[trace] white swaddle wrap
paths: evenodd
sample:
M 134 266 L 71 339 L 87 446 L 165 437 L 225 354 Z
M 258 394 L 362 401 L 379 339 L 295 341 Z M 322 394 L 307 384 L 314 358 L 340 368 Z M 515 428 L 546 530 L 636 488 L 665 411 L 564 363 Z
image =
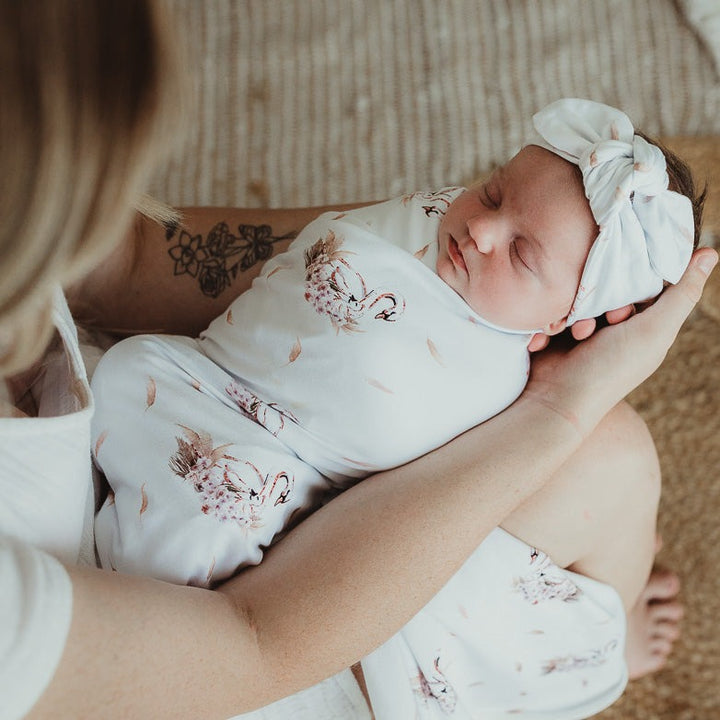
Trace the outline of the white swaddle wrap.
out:
M 101 361 L 92 380 L 98 408 L 94 424 L 95 455 L 114 492 L 97 517 L 96 534 L 102 565 L 177 582 L 209 585 L 228 577 L 245 564 L 261 562 L 262 550 L 300 513 L 317 506 L 317 488 L 344 487 L 373 472 L 402 464 L 425 453 L 506 408 L 521 392 L 529 374 L 528 335 L 489 328 L 435 272 L 439 219 L 461 190 L 453 188 L 431 193 L 419 193 L 346 213 L 327 213 L 308 225 L 285 253 L 269 261 L 251 287 L 197 339 L 146 335 L 117 344 Z M 618 596 L 611 588 L 557 569 L 549 559 L 498 528 L 438 596 L 399 633 L 363 661 L 376 719 L 500 717 L 527 704 L 529 718 L 583 717 L 615 700 L 625 684 L 622 644 L 624 616 Z
M 268 262 L 250 290 L 233 302 L 227 314 L 216 319 L 200 337 L 202 352 L 238 379 L 242 386 L 235 399 L 247 411 L 254 402 L 253 417 L 308 463 L 331 479 L 343 481 L 408 462 L 504 409 L 520 394 L 526 381 L 529 364 L 526 335 L 500 332 L 487 326 L 435 272 L 438 224 L 445 208 L 460 191 L 453 189 L 419 194 L 344 213 L 326 213 L 306 227 L 287 252 Z
M 358 479 L 419 457 L 504 409 L 522 392 L 529 370 L 528 335 L 502 332 L 487 326 L 435 272 L 438 228 L 442 214 L 462 189 L 452 188 L 432 193 L 418 193 L 347 213 L 326 213 L 305 227 L 286 252 L 267 262 L 258 278 L 197 340 L 172 336 L 140 336 L 119 343 L 103 357 L 92 381 L 98 407 L 94 421 L 97 462 L 107 477 L 113 493 L 96 520 L 98 547 L 103 563 L 119 570 L 148 574 L 179 582 L 202 584 L 223 580 L 245 565 L 260 562 L 263 549 L 299 514 L 317 507 L 319 492 L 347 487 Z

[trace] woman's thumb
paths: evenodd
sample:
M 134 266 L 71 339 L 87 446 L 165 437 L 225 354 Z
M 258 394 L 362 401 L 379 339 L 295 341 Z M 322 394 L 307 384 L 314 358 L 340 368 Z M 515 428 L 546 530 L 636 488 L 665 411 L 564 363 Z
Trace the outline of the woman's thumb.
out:
M 667 288 L 656 304 L 671 324 L 676 334 L 685 320 L 700 299 L 707 279 L 718 261 L 718 253 L 712 248 L 703 248 L 695 252 L 685 272 L 679 282 L 675 285 Z

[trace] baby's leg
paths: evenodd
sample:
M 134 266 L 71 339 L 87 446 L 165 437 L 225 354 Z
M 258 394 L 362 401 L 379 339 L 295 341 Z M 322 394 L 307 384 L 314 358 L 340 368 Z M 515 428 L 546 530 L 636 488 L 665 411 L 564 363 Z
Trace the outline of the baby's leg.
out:
M 107 478 L 112 492 L 96 519 L 96 541 L 102 565 L 119 571 L 152 576 L 177 583 L 208 585 L 228 577 L 244 565 L 260 563 L 263 551 L 300 513 L 315 505 L 326 484 L 321 475 L 300 460 L 270 432 L 242 413 L 227 390 L 232 378 L 198 351 L 192 339 L 142 336 L 119 343 L 102 360 L 92 381 L 97 407 L 92 429 L 96 462 Z
M 581 449 L 558 473 L 553 481 L 514 512 L 503 524 L 504 529 L 528 543 L 545 551 L 557 565 L 610 584 L 618 591 L 629 614 L 628 644 L 627 653 L 631 677 L 655 670 L 663 664 L 678 633 L 677 624 L 683 611 L 676 599 L 680 581 L 673 573 L 652 570 L 657 547 L 656 519 L 661 487 L 660 469 L 654 444 L 643 420 L 624 402 L 611 412 Z

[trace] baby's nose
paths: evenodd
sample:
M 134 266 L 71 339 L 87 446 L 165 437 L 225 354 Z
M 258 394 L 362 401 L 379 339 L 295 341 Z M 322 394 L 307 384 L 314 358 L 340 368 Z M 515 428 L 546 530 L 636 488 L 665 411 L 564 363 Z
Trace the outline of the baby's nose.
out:
M 499 224 L 494 218 L 490 218 L 482 214 L 478 214 L 468 219 L 467 224 L 468 232 L 477 247 L 478 251 L 485 254 L 492 252 L 496 245 L 500 236 L 500 231 Z

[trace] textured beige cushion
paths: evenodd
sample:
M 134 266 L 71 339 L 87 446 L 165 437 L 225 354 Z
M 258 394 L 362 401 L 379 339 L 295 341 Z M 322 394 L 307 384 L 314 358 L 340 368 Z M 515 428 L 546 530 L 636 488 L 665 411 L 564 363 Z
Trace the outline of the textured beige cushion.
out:
M 172 0 L 179 19 L 178 41 L 197 92 L 190 134 L 169 165 L 161 169 L 152 190 L 161 198 L 176 204 L 279 206 L 316 205 L 382 199 L 407 191 L 464 182 L 502 162 L 531 137 L 531 114 L 561 96 L 589 97 L 622 108 L 647 134 L 668 136 L 720 134 L 720 85 L 711 54 L 672 0 L 451 0 L 207 0 Z

